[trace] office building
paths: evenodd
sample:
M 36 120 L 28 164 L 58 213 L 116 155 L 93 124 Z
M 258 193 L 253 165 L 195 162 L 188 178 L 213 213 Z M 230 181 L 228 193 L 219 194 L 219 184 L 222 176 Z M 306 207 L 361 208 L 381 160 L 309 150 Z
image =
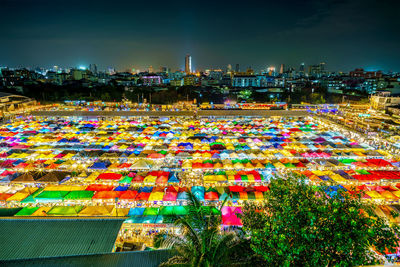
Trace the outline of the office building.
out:
M 257 80 L 257 76 L 253 75 L 235 75 L 232 80 L 232 86 L 235 87 L 257 87 L 258 85 Z
M 318 78 L 322 77 L 326 75 L 325 66 L 326 65 L 323 61 L 322 63 L 315 65 L 313 65 L 309 66 L 309 75 L 312 77 Z
M 97 74 L 98 70 L 97 69 L 97 65 L 95 64 L 91 64 L 89 65 L 89 69 L 93 74 Z
M 188 74 L 192 73 L 192 66 L 191 57 L 190 55 L 186 55 L 185 60 L 185 70 L 186 74 Z
M 280 68 L 280 72 L 278 73 L 282 74 L 286 71 L 285 66 L 284 64 L 281 64 Z

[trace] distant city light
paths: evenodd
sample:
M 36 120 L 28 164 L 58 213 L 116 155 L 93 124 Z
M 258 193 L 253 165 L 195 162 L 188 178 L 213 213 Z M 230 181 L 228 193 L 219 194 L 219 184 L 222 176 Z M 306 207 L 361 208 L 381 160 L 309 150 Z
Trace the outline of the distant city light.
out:
M 87 68 L 86 67 L 81 65 L 82 66 L 77 67 L 81 70 L 86 70 Z

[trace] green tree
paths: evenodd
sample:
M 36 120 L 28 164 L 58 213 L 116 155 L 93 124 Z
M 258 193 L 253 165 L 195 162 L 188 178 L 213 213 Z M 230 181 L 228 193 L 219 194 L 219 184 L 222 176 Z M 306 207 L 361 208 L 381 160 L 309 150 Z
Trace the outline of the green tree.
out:
M 270 185 L 270 191 L 265 194 L 265 201 L 260 204 L 246 203 L 242 217 L 244 228 L 251 237 L 251 247 L 258 254 L 263 256 L 269 266 L 354 266 L 378 263 L 382 258 L 376 252 L 383 254 L 385 251 L 394 252 L 398 246 L 399 227 L 395 225 L 390 225 L 387 219 L 377 216 L 374 212 L 374 206 L 363 202 L 360 194 L 349 194 L 338 186 L 333 191 L 332 186 L 323 185 L 315 186 L 309 185 L 305 177 L 289 176 L 285 178 L 272 178 Z
M 172 249 L 175 255 L 159 266 L 190 266 L 201 267 L 224 266 L 244 266 L 252 262 L 258 262 L 254 257 L 254 253 L 250 248 L 249 241 L 245 239 L 237 232 L 232 231 L 228 232 L 221 232 L 221 209 L 223 205 L 219 208 L 212 206 L 204 206 L 193 194 L 189 193 L 189 200 L 188 213 L 186 216 L 176 219 L 175 225 L 181 229 L 181 235 L 169 234 L 162 243 L 161 247 Z M 158 239 L 156 243 L 161 243 Z
M 108 92 L 104 92 L 106 93 L 101 94 L 101 100 L 106 101 L 110 101 L 111 99 L 111 97 L 109 93 Z
M 311 103 L 314 104 L 325 104 L 326 102 L 325 98 L 324 98 L 323 94 L 319 93 L 315 93 L 311 94 Z
M 243 100 L 250 101 L 252 96 L 252 91 L 250 90 L 241 90 L 238 94 L 238 98 Z

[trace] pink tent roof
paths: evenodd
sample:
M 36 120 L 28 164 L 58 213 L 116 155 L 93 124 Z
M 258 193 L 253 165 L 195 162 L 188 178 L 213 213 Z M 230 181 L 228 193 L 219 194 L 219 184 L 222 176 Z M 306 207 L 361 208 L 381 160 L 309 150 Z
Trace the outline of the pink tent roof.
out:
M 163 201 L 176 201 L 178 193 L 176 192 L 166 192 L 168 193 L 164 194 L 163 199 Z
M 236 226 L 242 226 L 242 223 L 240 219 L 237 215 L 238 214 L 242 214 L 242 212 L 241 207 L 232 207 L 224 206 L 221 211 L 222 215 L 222 221 L 223 225 Z

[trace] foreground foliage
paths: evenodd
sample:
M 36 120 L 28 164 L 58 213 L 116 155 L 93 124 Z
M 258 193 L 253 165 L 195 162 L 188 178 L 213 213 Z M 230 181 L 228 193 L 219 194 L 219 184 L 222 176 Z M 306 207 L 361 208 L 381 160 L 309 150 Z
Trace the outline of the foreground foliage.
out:
M 257 204 L 249 202 L 245 204 L 244 211 L 242 217 L 244 228 L 251 237 L 251 247 L 258 254 L 263 256 L 269 266 L 354 266 L 379 263 L 383 258 L 376 253 L 395 252 L 398 245 L 399 228 L 395 225 L 390 225 L 386 219 L 377 216 L 374 212 L 374 206 L 361 201 L 361 194 L 349 194 L 339 186 L 331 187 L 326 185 L 316 186 L 308 185 L 304 177 L 290 176 L 284 179 L 277 178 L 271 179 L 270 191 L 266 193 L 264 202 Z
M 193 195 L 189 194 L 190 200 L 189 211 L 188 215 L 176 219 L 175 225 L 183 230 L 180 235 L 169 234 L 162 242 L 161 247 L 172 249 L 175 256 L 171 257 L 168 261 L 161 264 L 160 266 L 205 266 L 209 267 L 216 266 L 247 266 L 252 265 L 265 266 L 262 258 L 255 256 L 253 251 L 250 248 L 250 241 L 244 238 L 240 231 L 220 232 L 221 218 L 221 208 L 203 206 L 201 202 Z

